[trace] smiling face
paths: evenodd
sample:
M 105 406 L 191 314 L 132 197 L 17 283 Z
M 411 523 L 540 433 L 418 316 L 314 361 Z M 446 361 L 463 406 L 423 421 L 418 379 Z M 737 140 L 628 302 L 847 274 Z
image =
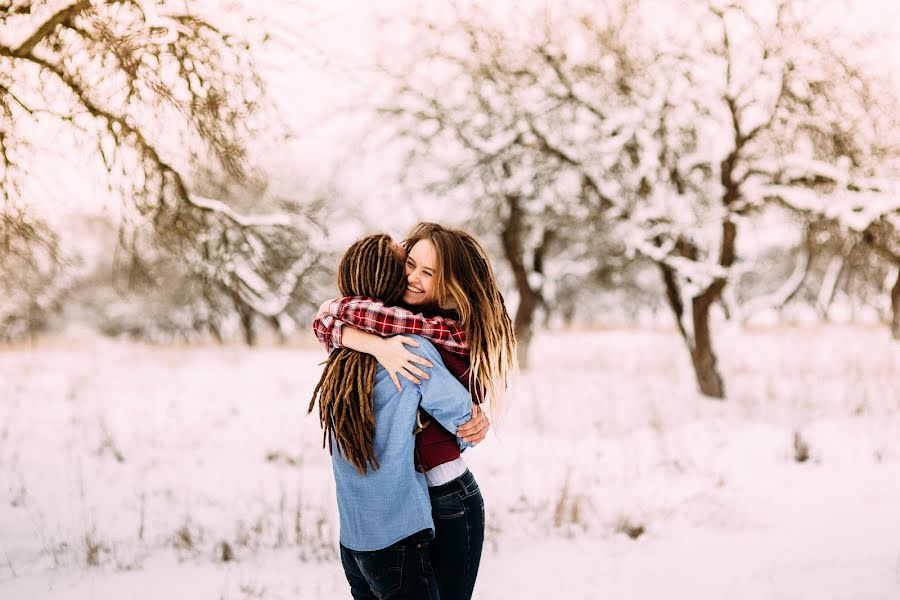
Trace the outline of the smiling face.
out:
M 406 259 L 406 266 L 407 286 L 403 296 L 404 303 L 411 306 L 428 306 L 434 304 L 435 291 L 434 286 L 434 277 L 436 269 L 436 259 L 434 247 L 428 239 L 421 239 L 411 248 Z

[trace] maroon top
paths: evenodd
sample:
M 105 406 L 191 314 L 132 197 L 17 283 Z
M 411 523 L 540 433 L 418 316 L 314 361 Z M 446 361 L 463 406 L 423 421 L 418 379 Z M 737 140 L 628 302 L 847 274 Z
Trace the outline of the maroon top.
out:
M 415 446 L 416 469 L 424 472 L 442 464 L 450 462 L 460 457 L 456 434 L 448 431 L 423 410 L 420 409 L 422 423 L 429 421 L 428 425 L 416 435 Z M 471 393 L 469 386 L 469 358 L 448 351 L 439 346 L 435 346 L 446 367 L 463 385 Z M 476 394 L 472 394 L 475 402 L 479 401 Z

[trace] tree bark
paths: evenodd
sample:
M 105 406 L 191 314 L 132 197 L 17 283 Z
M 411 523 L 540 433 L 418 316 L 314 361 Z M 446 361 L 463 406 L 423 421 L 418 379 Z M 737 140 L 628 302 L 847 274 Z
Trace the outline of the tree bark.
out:
M 712 398 L 725 399 L 725 389 L 723 379 L 717 368 L 717 358 L 712 345 L 711 333 L 709 325 L 709 310 L 714 301 L 720 296 L 724 283 L 719 284 L 720 279 L 699 296 L 694 298 L 692 302 L 692 311 L 694 334 L 693 346 L 690 351 L 696 377 L 701 393 Z
M 891 330 L 893 339 L 900 341 L 900 262 L 898 262 L 897 267 L 898 271 L 897 278 L 891 292 L 892 317 Z
M 844 257 L 845 251 L 842 255 L 833 257 L 829 263 L 820 288 L 816 303 L 816 309 L 823 321 L 830 322 L 830 310 L 834 300 L 840 278 L 843 273 L 845 267 L 846 261 Z
M 287 336 L 281 322 L 277 316 L 269 316 L 265 318 L 269 323 L 275 332 L 277 336 L 279 345 L 285 345 L 287 342 Z
M 717 367 L 717 358 L 713 349 L 709 324 L 709 309 L 712 304 L 721 294 L 725 282 L 716 282 L 701 295 L 692 299 L 692 307 L 691 318 L 693 326 L 693 335 L 690 334 L 684 322 L 685 314 L 679 286 L 673 269 L 664 264 L 660 264 L 668 302 L 675 317 L 676 324 L 689 352 L 698 386 L 703 394 L 712 398 L 724 399 L 725 395 L 724 381 Z
M 686 329 L 683 321 L 684 313 L 684 307 L 681 298 L 680 288 L 677 282 L 674 270 L 663 263 L 659 263 L 666 292 L 666 297 L 675 317 L 676 324 L 690 351 L 691 346 L 690 337 Z
M 514 319 L 514 325 L 517 342 L 517 357 L 520 368 L 527 368 L 529 347 L 534 333 L 534 320 L 536 312 L 542 301 L 541 294 L 532 288 L 528 280 L 528 275 L 524 259 L 524 250 L 522 241 L 524 212 L 521 205 L 521 198 L 516 195 L 507 195 L 506 200 L 509 211 L 501 232 L 501 239 L 504 255 L 512 271 L 519 298 L 519 302 Z
M 725 388 L 723 379 L 717 368 L 717 358 L 713 348 L 709 320 L 710 307 L 721 299 L 726 283 L 725 279 L 717 279 L 701 294 L 692 298 L 690 318 L 692 326 L 689 330 L 685 323 L 685 308 L 676 271 L 664 263 L 660 263 L 667 300 L 675 316 L 676 324 L 689 351 L 697 382 L 702 394 L 712 398 L 725 399 Z M 735 258 L 734 248 L 736 236 L 736 226 L 731 220 L 723 222 L 723 235 L 719 263 L 728 266 L 732 264 Z M 689 240 L 679 239 L 675 247 L 675 252 L 682 257 L 697 261 L 698 255 L 697 249 Z
M 235 292 L 232 292 L 232 298 L 236 311 L 239 316 L 243 335 L 245 343 L 249 346 L 254 346 L 256 343 L 256 332 L 254 328 L 254 314 L 251 308 L 244 303 Z
M 218 324 L 214 319 L 210 319 L 207 324 L 207 328 L 215 340 L 218 345 L 224 345 L 224 339 Z

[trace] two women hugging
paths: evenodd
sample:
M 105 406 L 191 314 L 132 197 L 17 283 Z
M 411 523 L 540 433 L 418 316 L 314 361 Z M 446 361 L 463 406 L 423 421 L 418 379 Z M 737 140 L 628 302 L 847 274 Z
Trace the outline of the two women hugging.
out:
M 498 395 L 507 388 L 514 365 L 516 337 L 485 250 L 470 233 L 430 223 L 418 224 L 401 245 L 382 233 L 355 242 L 340 260 L 337 286 L 343 297 L 323 304 L 312 328 L 330 352 L 308 410 L 312 411 L 317 400 L 324 441 L 331 452 L 339 513 L 341 560 L 354 598 L 415 598 L 470 599 L 477 576 L 484 537 L 484 502 L 478 485 L 460 451 L 484 439 L 490 424 L 481 405 L 497 410 Z

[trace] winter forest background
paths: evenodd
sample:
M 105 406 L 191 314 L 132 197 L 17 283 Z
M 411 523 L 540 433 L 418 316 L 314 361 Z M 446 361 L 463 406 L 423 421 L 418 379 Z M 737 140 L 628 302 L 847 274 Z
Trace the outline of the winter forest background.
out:
M 488 536 L 476 597 L 897 598 L 900 586 L 900 411 L 900 20 L 900 5 L 874 0 L 662 0 L 334 3 L 308 1 L 0 0 L 0 598 L 348 598 L 337 556 L 337 523 L 330 467 L 315 421 L 304 414 L 323 356 L 308 326 L 319 303 L 335 295 L 334 272 L 340 253 L 361 234 L 383 230 L 399 239 L 420 219 L 473 230 L 488 248 L 514 318 L 522 368 L 490 438 L 466 456 L 487 498 Z

